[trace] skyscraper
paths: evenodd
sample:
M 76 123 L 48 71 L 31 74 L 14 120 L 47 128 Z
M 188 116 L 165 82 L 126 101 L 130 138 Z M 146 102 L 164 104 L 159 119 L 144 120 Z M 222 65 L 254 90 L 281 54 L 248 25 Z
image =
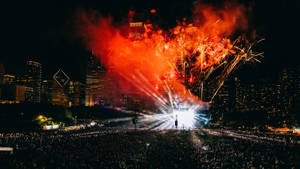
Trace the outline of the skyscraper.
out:
M 234 80 L 235 91 L 234 95 L 235 93 L 235 98 L 233 99 L 235 99 L 234 103 L 235 101 L 235 105 L 234 107 L 235 111 L 241 111 L 243 109 L 244 101 L 244 92 L 239 79 L 237 78 L 239 77 L 235 77 Z
M 41 90 L 41 102 L 44 103 L 51 103 L 52 99 L 52 85 L 53 81 L 52 83 L 53 80 L 44 80 L 42 81 Z
M 31 87 L 33 90 L 33 102 L 38 103 L 40 102 L 41 88 L 41 84 L 42 68 L 41 64 L 39 62 L 31 60 L 29 60 L 26 62 L 25 69 L 25 76 L 24 76 L 26 81 L 26 85 L 27 87 Z
M 299 81 L 298 76 L 299 78 L 300 69 L 292 68 L 286 68 L 285 70 L 284 68 L 280 74 L 279 80 L 280 90 L 279 96 L 281 100 L 280 105 L 281 111 L 283 114 L 283 116 L 287 115 L 289 110 L 291 107 L 297 95 L 298 91 L 297 92 L 299 85 Z
M 129 38 L 133 39 L 134 40 L 138 40 L 143 38 L 143 34 L 145 31 L 144 23 L 145 17 L 144 13 L 137 13 L 134 11 L 129 11 L 128 17 L 129 25 Z
M 84 93 L 84 86 L 81 82 L 77 81 L 70 81 L 67 86 L 68 100 L 68 106 L 79 106 L 83 104 L 84 102 L 83 103 Z
M 86 76 L 86 80 L 85 97 L 85 106 L 95 106 L 93 105 L 97 104 L 97 100 L 99 100 L 99 92 L 98 94 L 99 88 L 99 77 L 103 71 L 102 66 L 101 68 L 100 62 L 95 56 L 91 55 L 89 58 L 88 63 Z
M 68 98 L 67 94 L 64 89 L 65 88 L 63 88 L 54 80 L 52 80 L 51 89 L 52 90 L 51 93 L 51 102 L 53 105 L 68 106 Z
M 0 83 L 1 93 L 0 100 L 5 101 L 14 101 L 15 99 L 16 94 L 15 85 L 15 76 L 10 74 L 5 74 L 1 75 Z

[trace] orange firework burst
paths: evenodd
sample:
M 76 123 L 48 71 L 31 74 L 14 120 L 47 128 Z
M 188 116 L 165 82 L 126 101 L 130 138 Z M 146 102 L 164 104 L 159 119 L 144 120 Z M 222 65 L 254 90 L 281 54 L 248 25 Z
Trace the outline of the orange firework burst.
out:
M 106 67 L 131 82 L 135 86 L 152 98 L 164 105 L 168 103 L 172 103 L 173 95 L 178 96 L 184 100 L 191 102 L 197 102 L 200 95 L 200 101 L 211 101 L 218 90 L 222 85 L 226 77 L 241 63 L 255 59 L 263 54 L 256 54 L 252 52 L 251 48 L 257 41 L 253 43 L 246 42 L 243 37 L 235 41 L 230 40 L 231 35 L 238 29 L 243 30 L 248 26 L 244 14 L 244 7 L 237 5 L 232 5 L 230 9 L 214 9 L 208 5 L 195 7 L 193 19 L 193 22 L 189 23 L 185 19 L 175 27 L 167 31 L 156 28 L 150 23 L 138 22 L 129 19 L 129 29 L 124 29 L 125 26 L 117 27 L 113 26 L 111 18 L 96 18 L 84 13 L 80 13 L 82 23 L 80 31 L 85 43 L 90 50 L 92 50 L 94 55 L 99 56 Z M 134 12 L 130 10 L 129 17 L 135 16 Z M 149 11 L 156 14 L 156 10 Z M 216 74 L 217 70 L 221 73 Z M 123 33 L 129 30 L 127 34 Z

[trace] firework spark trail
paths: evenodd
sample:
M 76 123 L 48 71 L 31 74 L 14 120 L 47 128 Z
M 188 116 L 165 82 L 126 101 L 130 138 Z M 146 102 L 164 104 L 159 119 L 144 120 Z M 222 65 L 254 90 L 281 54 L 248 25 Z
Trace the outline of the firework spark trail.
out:
M 163 110 L 167 110 L 169 106 L 167 105 L 168 103 L 168 101 L 158 92 L 152 88 L 151 84 L 142 74 L 138 73 L 137 72 L 138 77 L 137 78 L 134 74 L 132 78 L 129 78 L 125 76 L 121 73 L 120 75 L 122 76 L 131 82 L 135 86 L 140 90 L 146 94 L 153 99 L 156 103 L 160 105 L 159 107 L 164 114 L 165 111 Z
M 238 29 L 240 30 L 244 29 L 247 23 L 243 14 L 245 8 L 238 5 L 232 5 L 230 9 L 214 9 L 213 7 L 205 5 L 194 8 L 194 18 L 197 22 L 188 24 L 185 20 L 167 32 L 161 29 L 155 29 L 150 25 L 145 25 L 145 30 L 140 39 L 135 40 L 130 36 L 122 34 L 122 27 L 118 28 L 112 25 L 112 19 L 100 18 L 95 22 L 95 17 L 90 18 L 89 14 L 85 13 L 80 13 L 81 25 L 81 35 L 88 48 L 92 51 L 94 55 L 101 57 L 102 63 L 113 72 L 126 79 L 143 93 L 151 98 L 156 104 L 158 108 L 164 115 L 153 116 L 153 119 L 168 119 L 161 126 L 165 127 L 174 126 L 172 121 L 183 112 L 186 114 L 192 113 L 193 118 L 207 122 L 208 118 L 199 112 L 196 116 L 196 112 L 202 108 L 203 102 L 211 102 L 214 97 L 223 84 L 228 75 L 242 63 L 252 61 L 260 61 L 256 58 L 262 56 L 262 53 L 253 53 L 252 47 L 261 41 L 256 41 L 250 43 L 242 37 L 232 42 L 229 37 Z M 185 124 L 191 127 L 194 124 Z M 219 74 L 215 75 L 218 70 Z M 184 110 L 180 109 L 185 106 Z

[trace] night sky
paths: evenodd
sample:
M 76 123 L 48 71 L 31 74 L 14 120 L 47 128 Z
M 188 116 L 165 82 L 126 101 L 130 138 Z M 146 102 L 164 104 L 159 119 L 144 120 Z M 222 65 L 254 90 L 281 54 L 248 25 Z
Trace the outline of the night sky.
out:
M 80 39 L 76 35 L 76 19 L 74 16 L 77 10 L 82 9 L 86 10 L 93 9 L 98 11 L 105 16 L 111 15 L 117 23 L 126 18 L 129 10 L 144 11 L 155 8 L 158 14 L 162 19 L 164 28 L 171 27 L 176 24 L 176 19 L 180 20 L 184 17 L 190 17 L 194 1 L 190 0 L 174 1 L 153 0 L 145 2 L 140 0 L 78 1 L 80 0 L 45 0 L 43 1 L 21 1 L 1 2 L 1 46 L 0 63 L 4 63 L 7 73 L 22 73 L 24 70 L 24 63 L 29 58 L 34 58 L 41 62 L 43 67 L 43 79 L 50 79 L 57 69 L 62 69 L 74 80 L 84 81 L 85 75 L 87 58 L 89 53 L 85 48 Z M 239 70 L 235 74 L 245 81 L 260 78 L 265 78 L 276 79 L 280 70 L 286 67 L 299 67 L 299 41 L 300 1 L 295 1 L 278 0 L 268 1 L 257 0 L 253 1 L 237 1 L 248 7 L 251 5 L 253 11 L 248 15 L 249 23 L 249 30 L 255 29 L 259 35 L 266 38 L 266 42 L 262 43 L 259 50 L 265 52 L 265 57 L 260 64 L 245 65 Z M 213 0 L 203 2 L 219 6 L 220 2 Z

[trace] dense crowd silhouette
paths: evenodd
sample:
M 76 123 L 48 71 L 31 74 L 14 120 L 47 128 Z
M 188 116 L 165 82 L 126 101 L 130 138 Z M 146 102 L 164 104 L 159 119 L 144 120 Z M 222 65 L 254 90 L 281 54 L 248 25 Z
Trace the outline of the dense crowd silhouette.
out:
M 95 127 L 90 129 L 67 132 L 63 131 L 32 132 L 24 133 L 8 133 L 0 135 L 0 146 L 9 146 L 14 148 L 13 154 L 2 154 L 1 161 L 2 167 L 13 168 L 295 168 L 300 167 L 299 160 L 300 152 L 299 137 L 295 136 L 273 135 L 260 133 L 241 131 L 243 134 L 252 133 L 259 137 L 275 138 L 266 141 L 257 139 L 257 141 L 241 139 L 225 136 L 214 136 L 202 130 L 162 130 L 158 131 L 138 129 L 104 128 Z M 192 138 L 193 133 L 199 140 L 200 144 L 195 144 Z M 276 139 L 285 140 L 279 143 Z

